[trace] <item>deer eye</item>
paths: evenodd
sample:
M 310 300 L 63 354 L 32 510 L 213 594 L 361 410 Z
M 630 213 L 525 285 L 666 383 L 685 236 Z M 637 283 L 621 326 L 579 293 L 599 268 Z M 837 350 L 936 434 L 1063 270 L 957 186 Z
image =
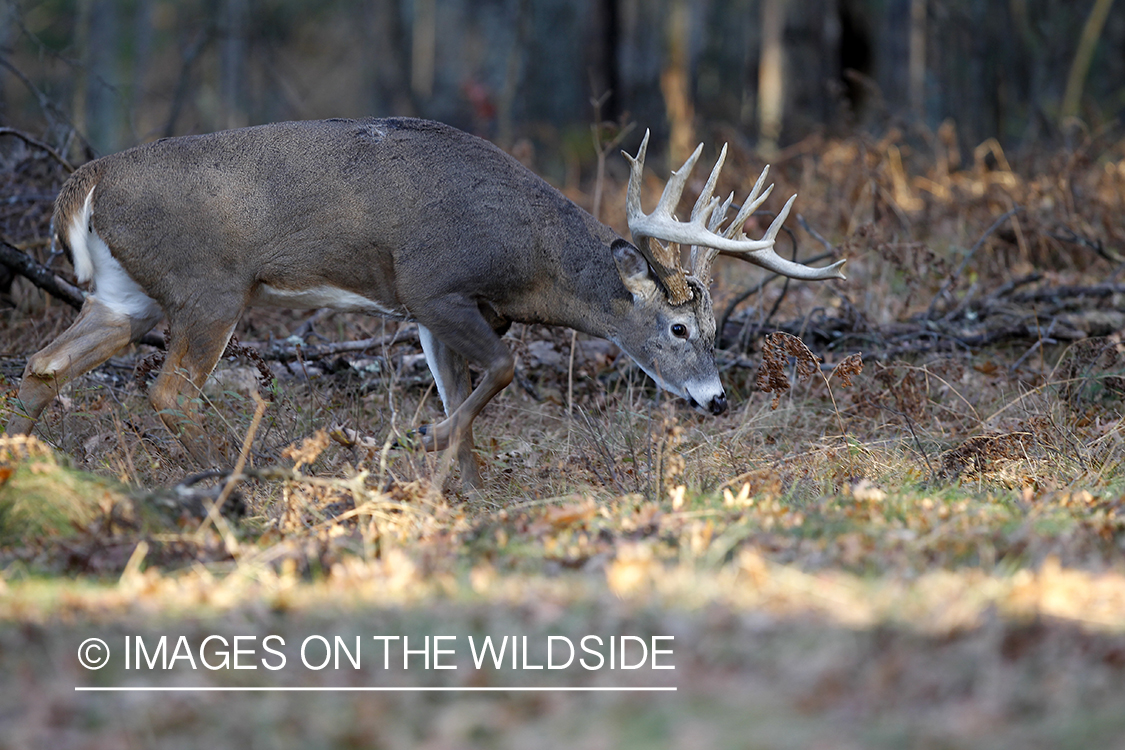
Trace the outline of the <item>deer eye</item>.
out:
M 671 331 L 674 336 L 685 339 L 688 338 L 688 330 L 686 326 L 680 323 L 676 323 L 671 326 Z

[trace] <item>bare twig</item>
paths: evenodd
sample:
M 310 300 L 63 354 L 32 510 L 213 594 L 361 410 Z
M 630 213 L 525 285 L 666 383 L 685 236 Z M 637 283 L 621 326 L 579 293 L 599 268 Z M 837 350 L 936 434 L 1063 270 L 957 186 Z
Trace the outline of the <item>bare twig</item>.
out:
M 1060 241 L 1078 245 L 1091 250 L 1099 256 L 1108 261 L 1115 264 L 1125 263 L 1125 259 L 1115 250 L 1105 247 L 1101 239 L 1097 238 L 1092 240 L 1086 237 L 1079 235 L 1069 228 L 1065 227 L 1055 232 L 1046 232 L 1047 236 Z
M 1017 206 L 999 217 L 994 222 L 979 238 L 966 255 L 957 269 L 950 274 L 930 303 L 924 318 L 932 320 L 935 314 L 935 309 L 938 303 L 949 290 L 987 239 L 1006 221 L 1015 214 L 1022 211 L 1022 207 Z
M 601 435 L 598 433 L 585 410 L 579 407 L 578 411 L 584 419 L 587 429 L 587 433 L 591 441 L 601 455 L 610 473 L 611 478 L 618 493 L 622 494 L 626 494 L 626 489 L 622 486 L 616 471 L 612 454 Z
M 228 552 L 235 559 L 239 558 L 240 547 L 236 538 L 228 525 L 219 512 L 237 485 L 245 478 L 243 474 L 252 443 L 268 404 L 254 391 L 250 391 L 255 403 L 255 411 L 245 436 L 235 467 L 227 479 L 219 496 L 214 503 L 207 503 L 207 516 L 196 532 L 197 536 L 202 535 L 209 525 L 213 524 L 219 529 Z
M 41 108 L 51 121 L 52 117 L 66 124 L 81 142 L 86 153 L 91 159 L 95 154 L 95 152 L 87 139 L 78 130 L 62 110 L 17 67 L 11 63 L 7 56 L 0 54 L 0 65 L 8 70 L 20 80 L 36 98 Z
M 9 127 L 0 127 L 0 137 L 5 135 L 15 137 L 34 147 L 43 151 L 55 159 L 69 174 L 75 172 L 75 167 L 56 150 L 52 147 L 44 142 L 29 135 L 15 128 Z
M 599 96 L 592 97 L 590 101 L 594 109 L 594 121 L 591 125 L 591 133 L 597 159 L 596 176 L 593 204 L 591 212 L 595 219 L 600 219 L 600 210 L 603 192 L 606 154 L 618 146 L 635 127 L 635 122 L 607 123 L 602 120 L 602 107 L 611 95 L 613 91 L 606 91 Z M 616 127 L 616 133 L 608 140 L 603 140 L 603 132 L 609 127 Z
M 777 274 L 771 274 L 756 285 L 741 294 L 727 306 L 719 319 L 717 338 L 721 339 L 726 325 L 734 311 L 739 305 L 751 296 L 762 291 L 765 286 L 781 276 Z M 824 253 L 799 262 L 805 265 L 809 265 L 833 257 L 835 253 Z
M 814 228 L 809 224 L 802 214 L 798 213 L 796 217 L 799 225 L 803 229 L 812 236 L 824 246 L 826 251 L 831 254 L 835 254 L 836 247 Z

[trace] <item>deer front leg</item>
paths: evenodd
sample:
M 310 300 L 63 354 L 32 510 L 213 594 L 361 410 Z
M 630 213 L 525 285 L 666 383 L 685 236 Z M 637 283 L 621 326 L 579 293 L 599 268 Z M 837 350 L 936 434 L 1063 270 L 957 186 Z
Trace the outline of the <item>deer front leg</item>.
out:
M 133 319 L 112 309 L 94 296 L 88 296 L 77 318 L 72 325 L 50 344 L 29 358 L 21 382 L 18 397 L 20 403 L 7 424 L 6 431 L 10 434 L 29 434 L 44 409 L 66 383 L 86 373 L 103 363 L 131 342 L 146 333 L 156 321 L 151 317 Z
M 451 416 L 469 396 L 472 389 L 467 359 L 436 338 L 425 326 L 418 326 L 419 338 L 447 417 Z M 450 439 L 449 449 L 454 450 L 465 486 L 478 489 L 482 484 L 478 465 L 473 450 L 474 441 L 471 421 L 457 440 Z M 432 428 L 423 429 L 424 443 L 434 444 L 429 434 Z
M 425 320 L 419 320 L 420 338 L 448 415 L 442 422 L 420 428 L 426 450 L 444 450 L 452 447 L 456 452 L 463 480 L 468 487 L 476 489 L 482 487 L 479 469 L 472 451 L 472 423 L 487 403 L 510 383 L 514 376 L 514 359 L 472 300 L 446 299 L 443 304 L 430 303 L 427 310 L 442 313 L 440 317 L 427 316 Z M 484 367 L 484 375 L 476 388 L 471 390 L 467 366 L 468 359 Z

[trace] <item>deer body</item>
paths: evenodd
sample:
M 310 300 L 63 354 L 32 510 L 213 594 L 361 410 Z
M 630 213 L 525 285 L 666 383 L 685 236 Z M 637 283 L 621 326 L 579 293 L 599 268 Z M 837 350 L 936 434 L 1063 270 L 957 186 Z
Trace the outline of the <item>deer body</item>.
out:
M 445 125 L 412 119 L 368 119 L 283 123 L 160 141 L 93 161 L 75 172 L 59 193 L 53 223 L 56 240 L 69 249 L 79 280 L 93 287 L 74 325 L 29 360 L 19 392 L 23 410 L 11 417 L 8 432 L 27 432 L 62 384 L 96 367 L 166 316 L 170 332 L 167 360 L 149 396 L 166 424 L 200 464 L 224 460 L 202 433 L 194 397 L 216 364 L 245 308 L 262 304 L 299 308 L 331 307 L 417 321 L 424 350 L 449 416 L 423 433 L 427 449 L 456 448 L 464 482 L 480 485 L 472 451 L 472 422 L 484 405 L 513 379 L 513 359 L 499 337 L 512 321 L 561 325 L 613 340 L 664 387 L 717 414 L 727 406 L 713 357 L 714 320 L 705 283 L 687 276 L 692 299 L 669 301 L 654 262 L 494 145 Z M 472 389 L 467 363 L 483 368 L 482 382 Z
M 60 197 L 57 223 L 67 227 L 83 208 L 69 194 L 85 199 L 93 191 L 90 211 L 93 230 L 141 289 L 171 315 L 193 307 L 193 316 L 217 306 L 267 304 L 298 308 L 323 306 L 365 310 L 400 318 L 424 319 L 432 300 L 451 295 L 504 305 L 508 318 L 558 322 L 559 312 L 577 322 L 590 301 L 611 296 L 616 276 L 611 255 L 590 253 L 591 246 L 606 247 L 617 237 L 490 143 L 433 122 L 393 120 L 285 123 L 157 142 L 92 162 L 77 173 Z M 575 283 L 545 303 L 540 288 L 544 275 Z M 579 276 L 562 271 L 570 263 Z M 74 250 L 70 237 L 59 237 Z

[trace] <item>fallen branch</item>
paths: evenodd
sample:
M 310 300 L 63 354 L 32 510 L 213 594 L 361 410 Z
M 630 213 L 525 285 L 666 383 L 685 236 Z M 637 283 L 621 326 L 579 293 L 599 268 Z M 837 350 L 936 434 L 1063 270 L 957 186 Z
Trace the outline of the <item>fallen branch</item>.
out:
M 1071 286 L 1049 287 L 1038 290 L 1009 295 L 1008 300 L 1015 303 L 1031 303 L 1072 298 L 1105 298 L 1117 295 L 1125 295 L 1125 284 L 1107 284 L 1087 286 Z
M 1047 236 L 1059 241 L 1074 244 L 1089 249 L 1102 258 L 1112 263 L 1117 264 L 1125 263 L 1125 258 L 1115 250 L 1106 247 L 1100 238 L 1091 239 L 1080 235 L 1065 227 L 1056 232 L 1046 232 Z
M 938 303 L 949 290 L 964 271 L 968 264 L 987 239 L 1005 222 L 1016 213 L 1022 211 L 1022 207 L 1017 206 L 999 217 L 994 222 L 979 238 L 966 255 L 957 269 L 950 274 L 932 300 L 924 317 L 931 320 L 935 317 L 935 310 Z
M 417 328 L 413 326 L 404 326 L 393 334 L 352 341 L 336 342 L 317 345 L 290 344 L 285 340 L 269 342 L 244 342 L 243 346 L 252 347 L 259 350 L 263 358 L 274 361 L 287 362 L 299 360 L 315 360 L 351 352 L 362 352 L 404 342 L 418 342 Z
M 81 290 L 62 279 L 45 267 L 7 242 L 0 240 L 0 263 L 27 279 L 46 292 L 79 310 L 84 302 L 84 296 Z

